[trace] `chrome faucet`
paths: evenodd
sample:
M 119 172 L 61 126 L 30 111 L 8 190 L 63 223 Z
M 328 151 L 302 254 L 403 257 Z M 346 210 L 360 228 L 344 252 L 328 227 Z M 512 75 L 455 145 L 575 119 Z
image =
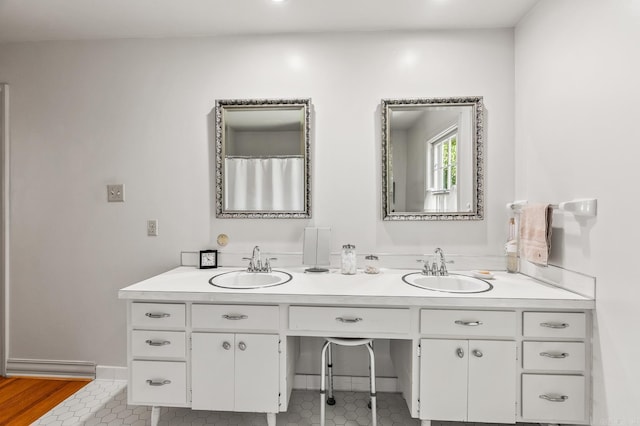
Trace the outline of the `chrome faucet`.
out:
M 436 275 L 443 276 L 449 275 L 446 266 L 446 262 L 444 253 L 442 249 L 440 248 L 436 248 L 434 252 L 434 254 L 436 257 L 436 263 L 439 262 L 439 267 L 437 267 Z
M 425 264 L 422 270 L 422 274 L 429 276 L 447 276 L 448 272 L 446 267 L 446 263 L 454 263 L 451 261 L 447 262 L 443 250 L 440 248 L 436 248 L 433 255 L 431 262 L 428 260 L 423 260 L 421 259 L 417 261 Z
M 247 270 L 247 272 L 255 273 L 260 272 L 272 272 L 270 261 L 278 259 L 276 258 L 267 258 L 264 263 L 264 266 L 262 263 L 260 250 L 259 246 L 255 246 L 252 253 L 252 257 L 250 258 L 245 257 L 243 260 L 248 260 L 249 264 Z

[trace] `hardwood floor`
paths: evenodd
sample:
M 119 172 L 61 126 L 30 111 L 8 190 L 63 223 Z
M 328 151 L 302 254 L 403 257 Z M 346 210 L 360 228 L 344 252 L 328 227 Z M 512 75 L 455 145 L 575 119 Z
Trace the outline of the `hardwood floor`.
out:
M 25 426 L 30 424 L 90 382 L 90 379 L 53 379 L 18 377 L 12 377 L 8 378 L 0 377 L 0 426 Z

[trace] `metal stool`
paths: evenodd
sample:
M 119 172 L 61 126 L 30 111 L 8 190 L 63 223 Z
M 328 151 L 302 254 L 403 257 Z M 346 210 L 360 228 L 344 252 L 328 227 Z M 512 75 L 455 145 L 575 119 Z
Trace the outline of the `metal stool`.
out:
M 321 399 L 320 408 L 320 425 L 325 426 L 325 390 L 326 384 L 325 380 L 327 366 L 328 368 L 328 374 L 329 388 L 326 403 L 330 405 L 335 405 L 335 400 L 333 396 L 332 353 L 330 345 L 335 344 L 345 346 L 357 346 L 364 345 L 367 349 L 369 353 L 370 387 L 370 405 L 372 416 L 372 426 L 377 426 L 376 401 L 375 376 L 375 358 L 373 348 L 372 339 L 362 338 L 331 338 L 327 337 L 321 352 L 321 374 L 320 395 Z

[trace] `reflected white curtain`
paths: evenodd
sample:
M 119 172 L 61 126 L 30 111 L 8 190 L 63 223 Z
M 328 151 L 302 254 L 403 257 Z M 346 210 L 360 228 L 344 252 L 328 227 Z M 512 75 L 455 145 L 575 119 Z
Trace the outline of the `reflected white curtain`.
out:
M 239 211 L 304 211 L 304 158 L 225 158 L 225 209 Z

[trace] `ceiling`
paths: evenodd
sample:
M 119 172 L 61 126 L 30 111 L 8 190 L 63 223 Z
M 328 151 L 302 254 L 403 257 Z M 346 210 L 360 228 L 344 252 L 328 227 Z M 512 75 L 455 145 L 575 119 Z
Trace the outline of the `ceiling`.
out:
M 509 28 L 514 27 L 538 0 L 287 0 L 277 3 L 271 0 L 0 0 L 0 42 L 129 38 L 186 37 L 251 34 L 366 31 Z

